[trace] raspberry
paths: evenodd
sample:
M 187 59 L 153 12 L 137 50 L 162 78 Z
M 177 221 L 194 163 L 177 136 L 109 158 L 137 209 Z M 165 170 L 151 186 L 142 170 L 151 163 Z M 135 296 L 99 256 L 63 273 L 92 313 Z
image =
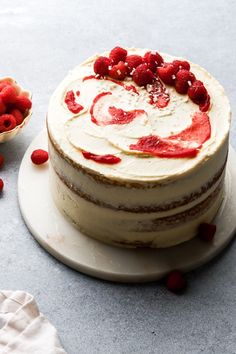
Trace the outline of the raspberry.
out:
M 129 73 L 133 73 L 131 72 L 138 66 L 143 63 L 143 58 L 141 56 L 137 55 L 130 55 L 126 57 L 126 61 L 129 72 Z
M 27 111 L 26 110 L 30 109 L 32 107 L 32 103 L 30 99 L 27 97 L 23 95 L 18 95 L 20 96 L 17 96 L 15 101 L 14 108 L 16 108 L 20 110 L 23 114 Z
M 182 69 L 178 71 L 176 75 L 175 88 L 178 93 L 182 94 L 186 94 L 191 83 L 193 83 L 196 79 L 194 75 L 194 74 L 187 70 L 183 69 Z
M 13 86 L 9 85 L 5 85 L 7 86 L 3 87 L 0 93 L 0 96 L 4 104 L 5 103 L 15 103 L 17 95 L 17 91 L 16 90 Z
M 186 61 L 179 60 L 175 60 L 171 63 L 174 65 L 176 72 L 176 74 L 179 70 L 184 69 L 189 71 L 190 69 L 190 64 Z
M 11 114 L 15 117 L 16 121 L 16 125 L 20 125 L 23 122 L 24 118 L 24 117 L 20 110 L 16 109 L 12 109 L 10 112 L 10 114 Z
M 206 89 L 201 81 L 197 80 L 189 87 L 188 91 L 188 95 L 191 100 L 198 105 L 204 103 L 207 99 L 208 94 Z
M 114 47 L 110 52 L 109 57 L 113 64 L 117 64 L 121 61 L 125 61 L 127 56 L 127 50 L 122 48 L 118 46 L 116 47 Z
M 97 58 L 94 64 L 94 72 L 99 75 L 102 76 L 108 75 L 109 67 L 111 65 L 111 61 L 110 59 L 106 57 L 101 56 Z
M 153 52 L 149 51 L 150 52 L 146 52 L 144 56 L 144 61 L 147 63 L 148 67 L 152 72 L 156 72 L 157 67 L 161 66 L 161 65 L 164 61 L 161 55 L 157 52 Z
M 4 183 L 2 179 L 0 179 L 0 191 L 1 193 L 4 187 Z
M 0 154 L 0 167 L 1 169 L 4 164 L 4 156 Z
M 203 112 L 207 112 L 209 109 L 211 103 L 210 101 L 210 97 L 208 94 L 207 97 L 205 101 L 199 105 L 200 111 Z
M 120 61 L 118 64 L 113 66 L 109 72 L 109 76 L 114 79 L 119 80 L 124 80 L 127 75 L 128 71 L 127 67 L 123 61 Z
M 5 81 L 1 81 L 0 84 L 0 91 L 1 93 L 2 89 L 6 87 L 6 86 L 10 86 L 11 85 L 10 82 Z
M 208 242 L 212 241 L 215 235 L 216 231 L 216 225 L 213 224 L 203 223 L 199 225 L 198 236 L 202 241 Z
M 31 155 L 31 159 L 34 164 L 39 165 L 43 164 L 44 163 L 48 160 L 49 156 L 47 151 L 41 149 L 37 149 L 36 151 L 35 149 Z
M 166 285 L 167 289 L 176 294 L 180 294 L 186 289 L 187 283 L 187 282 L 183 274 L 183 273 L 178 270 L 172 270 L 167 276 L 166 281 Z
M 13 129 L 16 127 L 16 120 L 14 116 L 10 114 L 5 114 L 0 116 L 0 133 L 12 130 Z
M 147 64 L 145 62 L 144 64 L 140 64 L 134 71 L 133 76 L 133 81 L 139 86 L 145 86 L 152 83 L 154 79 L 154 75 L 152 71 L 149 69 Z
M 173 85 L 175 81 L 175 76 L 176 72 L 175 71 L 175 67 L 170 63 L 164 63 L 162 67 L 158 67 L 157 69 L 157 73 L 161 80 L 166 84 Z
M 6 111 L 6 106 L 3 101 L 1 97 L 0 98 L 0 115 L 4 114 Z

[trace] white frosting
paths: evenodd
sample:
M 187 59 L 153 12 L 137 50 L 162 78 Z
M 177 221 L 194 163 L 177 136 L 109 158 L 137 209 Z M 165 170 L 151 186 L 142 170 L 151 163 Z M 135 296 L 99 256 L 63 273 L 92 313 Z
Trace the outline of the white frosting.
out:
M 109 178 L 136 181 L 148 181 L 168 179 L 177 175 L 182 175 L 192 172 L 217 152 L 220 146 L 227 142 L 230 120 L 230 107 L 223 88 L 208 72 L 199 66 L 191 63 L 191 70 L 199 80 L 203 81 L 211 97 L 212 105 L 209 114 L 212 131 L 210 140 L 206 141 L 198 154 L 195 158 L 164 158 L 152 157 L 144 158 L 129 149 L 129 145 L 135 143 L 140 137 L 153 134 L 165 137 L 183 130 L 191 124 L 192 114 L 200 110 L 198 106 L 189 100 L 187 95 L 179 95 L 173 88 L 169 87 L 170 101 L 169 105 L 161 110 L 148 103 L 148 92 L 143 88 L 137 87 L 139 95 L 131 91 L 127 91 L 123 87 L 108 80 L 98 80 L 94 79 L 83 81 L 84 77 L 94 74 L 93 70 L 94 56 L 74 69 L 62 82 L 54 93 L 50 101 L 48 116 L 48 128 L 51 137 L 60 147 L 64 154 L 77 163 L 96 173 L 101 174 Z M 91 121 L 91 116 L 89 111 L 95 96 L 102 92 L 113 92 L 105 98 L 104 115 L 109 104 L 127 111 L 137 109 L 145 110 L 146 114 L 141 115 L 128 124 L 99 126 Z M 121 157 L 121 162 L 114 165 L 99 164 L 82 156 L 81 149 L 97 154 L 113 154 Z M 84 110 L 77 115 L 70 112 L 64 102 L 65 95 L 69 90 L 80 91 L 80 95 L 76 98 L 77 102 L 83 106 Z M 128 53 L 144 54 L 147 50 L 130 49 Z M 165 61 L 171 61 L 177 58 L 163 54 Z M 128 78 L 126 85 L 136 85 Z
M 205 222 L 211 222 L 219 208 L 222 201 L 223 189 L 217 194 L 210 204 L 197 212 L 195 216 L 180 223 L 177 222 L 165 227 L 160 225 L 152 230 L 152 227 L 158 219 L 158 213 L 132 213 L 104 208 L 88 201 L 76 194 L 66 186 L 51 168 L 50 174 L 50 182 L 52 194 L 57 207 L 72 220 L 74 225 L 80 229 L 89 236 L 110 244 L 131 247 L 135 247 L 139 243 L 144 244 L 149 247 L 157 248 L 168 247 L 184 242 L 193 238 L 196 234 L 200 223 Z
M 164 137 L 181 132 L 191 124 L 193 114 L 199 111 L 199 107 L 189 100 L 187 95 L 180 95 L 171 87 L 167 88 L 171 99 L 167 107 L 160 109 L 150 105 L 147 90 L 136 86 L 130 78 L 125 81 L 126 85 L 134 85 L 138 91 L 139 95 L 132 91 L 127 91 L 123 87 L 108 80 L 100 80 L 92 79 L 83 81 L 83 78 L 94 74 L 93 70 L 94 56 L 71 71 L 58 87 L 51 98 L 48 113 L 49 149 L 51 166 L 50 173 L 52 194 L 58 208 L 71 218 L 75 225 L 91 236 L 105 242 L 114 244 L 125 243 L 129 246 L 144 244 L 151 247 L 166 247 L 174 245 L 194 237 L 201 222 L 211 222 L 217 211 L 222 200 L 224 172 L 224 166 L 227 156 L 230 119 L 230 106 L 222 86 L 205 70 L 199 66 L 191 63 L 191 70 L 199 80 L 203 81 L 211 98 L 211 107 L 208 113 L 211 126 L 211 138 L 204 143 L 197 156 L 193 158 L 162 158 L 145 155 L 129 148 L 130 144 L 135 144 L 141 136 L 156 135 Z M 109 107 L 113 106 L 127 111 L 140 110 L 135 119 L 127 124 L 106 124 L 111 118 Z M 121 158 L 121 162 L 113 165 L 101 164 L 84 158 L 81 149 L 99 155 L 112 154 Z M 85 108 L 78 114 L 71 113 L 64 101 L 66 93 L 71 90 L 76 94 L 76 101 Z M 101 97 L 93 110 L 93 114 L 98 124 L 92 121 L 90 111 L 94 98 L 99 94 L 105 92 L 112 93 Z M 129 49 L 129 54 L 134 53 L 142 55 L 148 50 Z M 179 59 L 163 54 L 166 62 Z

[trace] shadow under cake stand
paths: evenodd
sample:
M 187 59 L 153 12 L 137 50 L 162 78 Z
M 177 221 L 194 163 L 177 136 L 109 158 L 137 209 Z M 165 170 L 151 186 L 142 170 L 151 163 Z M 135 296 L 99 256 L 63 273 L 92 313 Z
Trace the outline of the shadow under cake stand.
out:
M 173 269 L 179 269 L 183 271 L 189 271 L 206 263 L 222 251 L 233 237 L 236 227 L 235 211 L 236 207 L 236 164 L 236 154 L 232 147 L 230 149 L 226 175 L 224 200 L 214 222 L 218 226 L 213 242 L 205 243 L 196 238 L 177 246 L 164 249 L 126 249 L 107 245 L 86 236 L 76 229 L 58 210 L 54 204 L 49 188 L 48 165 L 34 166 L 31 162 L 30 156 L 33 150 L 40 148 L 47 150 L 47 134 L 44 130 L 32 141 L 25 154 L 21 164 L 18 180 L 18 195 L 21 212 L 26 224 L 34 237 L 46 251 L 65 264 L 83 273 L 102 279 L 119 282 L 146 282 L 160 279 Z

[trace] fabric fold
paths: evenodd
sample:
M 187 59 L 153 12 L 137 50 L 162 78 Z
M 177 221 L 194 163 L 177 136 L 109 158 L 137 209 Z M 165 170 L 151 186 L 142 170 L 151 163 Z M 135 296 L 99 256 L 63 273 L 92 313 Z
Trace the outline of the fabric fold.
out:
M 66 354 L 60 343 L 55 327 L 40 313 L 34 298 L 31 294 L 21 291 L 0 291 L 0 353 L 5 354 Z

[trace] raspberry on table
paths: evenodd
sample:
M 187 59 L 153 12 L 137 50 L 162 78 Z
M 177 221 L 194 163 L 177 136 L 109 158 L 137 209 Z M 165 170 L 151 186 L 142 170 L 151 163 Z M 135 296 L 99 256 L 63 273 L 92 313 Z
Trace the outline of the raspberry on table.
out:
M 43 164 L 43 163 L 47 162 L 47 161 L 49 157 L 48 152 L 42 149 L 37 149 L 33 151 L 31 155 L 31 159 L 34 164 L 39 165 Z
M 166 285 L 167 289 L 176 294 L 181 294 L 186 289 L 187 283 L 186 279 L 181 271 L 177 270 L 172 270 L 167 276 L 166 281 Z
M 181 94 L 186 94 L 190 86 L 196 79 L 194 74 L 189 71 L 185 69 L 182 69 L 178 71 L 176 75 L 175 86 L 176 91 Z
M 17 92 L 14 86 L 13 86 L 9 84 L 2 88 L 1 92 L 0 93 L 0 97 L 5 104 L 11 103 L 15 103 L 17 96 Z
M 116 65 L 112 66 L 112 67 L 109 71 L 109 76 L 114 79 L 119 80 L 124 80 L 128 73 L 128 71 L 127 67 L 123 61 L 121 61 Z
M 208 242 L 212 241 L 215 235 L 216 231 L 216 226 L 215 224 L 203 223 L 199 225 L 198 236 L 202 241 Z
M 127 50 L 118 46 L 115 46 L 110 52 L 109 57 L 112 62 L 112 64 L 117 64 L 121 61 L 125 62 L 127 55 Z
M 0 133 L 12 130 L 13 129 L 16 127 L 16 120 L 14 116 L 10 114 L 4 114 L 0 116 Z
M 109 58 L 102 56 L 101 56 L 97 58 L 94 63 L 94 71 L 97 75 L 101 76 L 105 76 L 108 75 L 109 70 L 109 66 L 111 66 L 111 60 Z
M 145 63 L 143 63 L 136 67 L 136 68 L 133 73 L 133 75 L 132 77 L 134 82 L 139 86 L 146 86 L 147 84 L 151 84 L 154 80 L 155 77 L 154 76 L 153 72 L 149 69 L 147 64 Z
M 191 100 L 198 105 L 203 103 L 206 101 L 208 94 L 206 89 L 204 85 L 201 81 L 197 80 L 189 87 L 188 91 L 188 95 Z
M 171 63 L 164 63 L 163 66 L 157 68 L 157 73 L 161 80 L 166 84 L 170 85 L 174 85 L 175 81 L 175 75 L 176 73 L 174 65 Z
M 10 111 L 10 115 L 11 114 L 15 117 L 16 121 L 16 125 L 20 125 L 23 122 L 24 118 L 24 117 L 21 111 L 17 109 L 13 109 Z
M 129 55 L 126 57 L 126 61 L 129 73 L 133 73 L 131 72 L 138 66 L 143 63 L 143 58 L 139 55 Z
M 147 64 L 149 69 L 153 72 L 155 73 L 157 68 L 157 67 L 161 66 L 164 61 L 161 55 L 157 52 L 147 51 L 144 56 L 144 60 Z
M 4 187 L 4 183 L 2 179 L 0 177 L 0 191 L 1 193 Z
M 27 97 L 23 95 L 18 95 L 16 98 L 14 105 L 14 108 L 16 108 L 20 110 L 23 114 L 32 107 L 32 103 L 30 99 Z

